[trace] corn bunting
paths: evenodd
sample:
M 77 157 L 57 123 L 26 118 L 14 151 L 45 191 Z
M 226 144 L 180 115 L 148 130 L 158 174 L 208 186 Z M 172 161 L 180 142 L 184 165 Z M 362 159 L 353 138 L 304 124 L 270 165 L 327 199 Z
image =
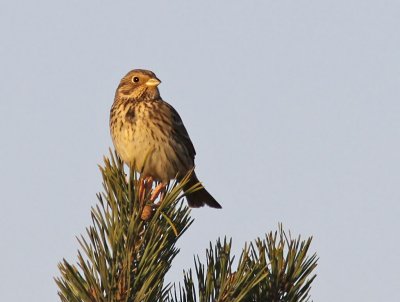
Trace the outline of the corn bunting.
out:
M 116 91 L 115 97 L 110 114 L 110 129 L 113 142 L 117 152 L 123 161 L 128 165 L 145 176 L 164 183 L 176 178 L 179 182 L 194 166 L 195 149 L 190 139 L 187 131 L 177 111 L 160 97 L 158 86 L 161 82 L 152 71 L 137 69 L 131 71 L 123 77 Z M 201 207 L 205 205 L 215 208 L 222 208 L 219 204 L 202 186 L 201 189 L 186 196 L 190 207 Z M 193 170 L 189 181 L 184 188 L 185 191 L 199 182 Z

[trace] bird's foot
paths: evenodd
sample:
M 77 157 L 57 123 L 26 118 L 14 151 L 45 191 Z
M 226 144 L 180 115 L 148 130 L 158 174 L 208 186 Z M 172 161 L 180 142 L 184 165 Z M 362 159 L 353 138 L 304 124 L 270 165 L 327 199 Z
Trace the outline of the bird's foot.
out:
M 166 190 L 167 184 L 161 182 L 156 186 L 152 192 L 150 199 L 150 201 L 154 203 L 154 202 L 159 196 L 159 203 L 161 203 L 164 197 Z
M 144 178 L 140 178 L 139 183 L 139 199 L 142 204 L 145 202 L 145 198 L 148 193 L 149 192 L 151 191 L 153 183 L 153 178 L 151 177 L 146 177 Z
M 159 207 L 164 197 L 167 188 L 167 184 L 161 183 L 157 184 L 155 188 L 152 190 L 153 180 L 150 176 L 141 180 L 139 188 L 139 194 L 140 201 L 143 206 L 143 210 L 141 214 L 142 220 L 146 221 L 152 218 L 157 207 Z M 159 198 L 159 203 L 154 202 Z

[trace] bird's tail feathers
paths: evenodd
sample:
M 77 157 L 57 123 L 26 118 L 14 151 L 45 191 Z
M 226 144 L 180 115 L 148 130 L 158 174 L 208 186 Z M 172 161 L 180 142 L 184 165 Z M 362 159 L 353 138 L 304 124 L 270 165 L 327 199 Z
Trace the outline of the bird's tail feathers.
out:
M 197 208 L 202 207 L 205 205 L 207 205 L 213 208 L 219 208 L 217 209 L 223 208 L 206 189 L 201 185 L 201 188 L 200 188 L 193 192 L 187 194 L 186 196 L 188 203 L 189 206 L 193 208 Z M 184 189 L 185 191 L 190 189 L 191 188 L 195 185 L 199 183 L 199 181 L 196 175 L 193 171 L 192 174 L 189 180 L 185 186 Z

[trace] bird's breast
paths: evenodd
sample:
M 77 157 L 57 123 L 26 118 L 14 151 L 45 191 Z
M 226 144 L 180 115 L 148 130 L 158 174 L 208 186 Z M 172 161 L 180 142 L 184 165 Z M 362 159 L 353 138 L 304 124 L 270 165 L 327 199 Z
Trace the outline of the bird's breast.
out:
M 164 181 L 174 178 L 178 172 L 184 174 L 193 166 L 193 159 L 189 156 L 185 147 L 178 142 L 174 134 L 171 120 L 169 116 L 168 107 L 159 106 L 156 102 L 151 103 L 143 102 L 130 104 L 120 109 L 111 123 L 113 141 L 116 149 L 123 161 L 129 165 L 134 166 L 140 171 L 143 167 L 147 174 Z

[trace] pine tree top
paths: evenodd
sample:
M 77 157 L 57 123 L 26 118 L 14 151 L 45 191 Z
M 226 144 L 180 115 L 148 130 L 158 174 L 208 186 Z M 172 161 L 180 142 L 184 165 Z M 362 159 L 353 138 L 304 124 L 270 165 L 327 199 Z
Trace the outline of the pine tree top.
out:
M 80 246 L 77 264 L 71 264 L 65 259 L 58 265 L 62 276 L 55 278 L 59 288 L 59 295 L 62 302 L 167 301 L 171 302 L 240 301 L 288 301 L 292 302 L 309 301 L 310 286 L 315 277 L 312 273 L 317 264 L 317 258 L 315 254 L 307 256 L 312 238 L 303 241 L 300 237 L 293 239 L 284 232 L 282 226 L 275 232 L 270 232 L 263 239 L 259 238 L 244 247 L 236 267 L 231 252 L 232 240 L 217 240 L 216 245 L 211 244 L 206 253 L 206 264 L 202 264 L 199 257 L 195 257 L 195 277 L 192 270 L 185 272 L 183 284 L 177 285 L 164 284 L 164 278 L 179 251 L 175 244 L 194 221 L 190 216 L 190 209 L 181 201 L 184 197 L 183 188 L 189 177 L 184 178 L 180 183 L 171 181 L 162 197 L 154 189 L 155 184 L 139 177 L 137 173 L 131 171 L 126 175 L 122 161 L 115 155 L 111 154 L 110 158 L 104 158 L 104 166 L 100 167 L 103 179 L 104 192 L 97 195 L 98 203 L 91 211 L 92 225 L 86 229 L 86 235 L 78 238 Z M 186 195 L 198 189 L 199 185 L 195 185 Z

